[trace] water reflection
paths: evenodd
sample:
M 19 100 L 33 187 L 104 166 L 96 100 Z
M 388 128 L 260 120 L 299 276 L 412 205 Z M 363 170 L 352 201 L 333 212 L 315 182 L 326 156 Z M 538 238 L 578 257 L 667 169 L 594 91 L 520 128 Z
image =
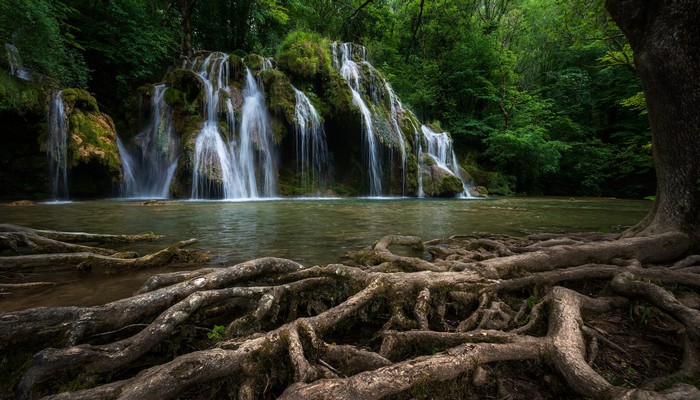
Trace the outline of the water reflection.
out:
M 345 252 L 367 245 L 386 234 L 416 235 L 426 239 L 483 232 L 517 235 L 548 231 L 596 231 L 631 225 L 640 220 L 649 209 L 651 202 L 608 199 L 592 199 L 516 198 L 472 201 L 466 200 L 407 199 L 330 199 L 221 202 L 217 201 L 166 201 L 164 205 L 144 206 L 141 201 L 106 200 L 60 204 L 39 204 L 31 206 L 12 206 L 0 204 L 1 221 L 35 228 L 102 233 L 138 233 L 150 231 L 166 235 L 162 241 L 129 246 L 139 252 L 154 251 L 180 239 L 199 238 L 198 247 L 211 251 L 215 265 L 227 265 L 263 256 L 274 256 L 293 259 L 307 266 L 341 261 Z M 98 271 L 86 275 L 70 274 L 60 279 L 75 282 L 56 288 L 0 300 L 0 311 L 42 305 L 98 304 L 131 294 L 148 276 L 162 270 L 131 272 L 107 277 Z

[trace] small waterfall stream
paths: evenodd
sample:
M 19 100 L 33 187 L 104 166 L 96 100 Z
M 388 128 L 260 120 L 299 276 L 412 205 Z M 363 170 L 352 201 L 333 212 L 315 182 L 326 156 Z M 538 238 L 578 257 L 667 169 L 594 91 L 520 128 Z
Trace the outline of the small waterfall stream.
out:
M 47 145 L 47 151 L 49 162 L 51 185 L 51 197 L 53 201 L 63 201 L 68 200 L 68 195 L 67 144 L 67 132 L 68 128 L 62 94 L 62 91 L 56 91 L 52 93 L 49 107 L 48 122 L 49 137 Z
M 277 190 L 276 163 L 273 145 L 272 131 L 269 117 L 262 88 L 253 76 L 250 69 L 246 68 L 246 76 L 243 91 L 244 100 L 241 118 L 240 139 L 240 146 L 237 154 L 237 158 L 244 187 L 248 192 L 247 197 L 275 197 Z M 256 170 L 261 176 L 256 178 Z M 262 188 L 258 194 L 258 186 Z
M 360 110 L 362 117 L 367 166 L 369 174 L 370 186 L 370 196 L 380 196 L 383 194 L 382 174 L 382 167 L 379 152 L 379 144 L 374 132 L 372 114 L 368 106 L 360 93 L 362 89 L 360 82 L 361 75 L 359 66 L 353 59 L 353 43 L 341 43 L 333 42 L 333 60 L 336 68 L 348 83 L 353 97 L 353 102 Z M 361 49 L 364 60 L 364 46 Z
M 457 177 L 462 181 L 463 191 L 460 195 L 460 197 L 468 198 L 472 197 L 466 184 L 466 180 L 462 175 L 453 150 L 452 144 L 452 140 L 446 132 L 436 132 L 426 125 L 422 125 L 421 130 L 423 138 L 418 141 L 419 145 L 419 166 L 421 170 L 425 168 L 423 159 L 424 155 L 429 156 L 440 168 Z M 419 187 L 421 193 L 422 191 L 422 174 L 419 174 Z
M 150 105 L 150 116 L 148 126 L 142 132 L 135 136 L 130 144 L 126 144 L 117 136 L 117 142 L 124 174 L 124 181 L 121 191 L 122 197 L 137 198 L 167 198 L 169 194 L 169 189 L 177 164 L 177 158 L 178 144 L 172 124 L 170 107 L 164 101 L 164 93 L 167 88 L 163 83 L 155 86 Z
M 297 172 L 301 174 L 301 181 L 302 187 L 307 194 L 315 189 L 319 195 L 328 186 L 332 168 L 331 157 L 327 145 L 325 132 L 319 114 L 307 96 L 301 91 L 293 87 L 296 96 L 295 117 L 296 148 Z
M 21 79 L 30 81 L 32 80 L 30 72 L 26 69 L 23 68 L 21 58 L 18 49 L 13 45 L 9 43 L 5 43 L 5 47 L 7 54 L 7 58 L 10 65 L 10 74 L 17 77 Z

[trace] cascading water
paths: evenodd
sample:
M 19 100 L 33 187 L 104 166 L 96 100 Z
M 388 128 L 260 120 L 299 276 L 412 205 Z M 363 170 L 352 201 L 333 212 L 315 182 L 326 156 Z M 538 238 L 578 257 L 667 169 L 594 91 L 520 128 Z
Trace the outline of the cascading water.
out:
M 233 105 L 229 97 L 226 98 L 225 108 L 229 130 L 225 135 L 228 145 L 220 131 L 218 117 L 220 95 L 221 91 L 228 91 L 228 55 L 221 53 L 211 53 L 202 63 L 196 72 L 204 86 L 206 94 L 206 121 L 196 140 L 194 160 L 192 198 L 196 199 L 209 198 L 222 198 L 226 199 L 272 197 L 276 194 L 277 181 L 275 157 L 271 129 L 263 93 L 249 69 L 246 68 L 245 85 L 243 91 L 244 100 L 241 115 L 241 124 L 237 136 L 235 130 L 235 119 Z
M 61 91 L 52 92 L 48 118 L 49 139 L 47 145 L 47 152 L 49 160 L 51 184 L 51 192 L 52 200 L 57 201 L 68 200 L 68 194 L 67 148 L 67 126 L 64 105 Z
M 7 58 L 10 65 L 10 74 L 24 80 L 31 80 L 31 75 L 29 71 L 23 68 L 21 59 L 19 53 L 18 49 L 12 44 L 6 43 L 5 47 L 7 54 Z
M 400 119 L 399 113 L 404 111 L 403 106 L 388 82 L 385 82 L 385 88 L 389 96 L 391 119 L 392 127 L 399 142 L 401 150 L 402 164 L 402 171 L 404 172 L 402 175 L 402 194 L 405 194 L 406 181 L 405 180 L 405 174 L 407 162 L 406 146 L 402 131 L 399 124 Z
M 231 157 L 230 150 L 219 133 L 218 121 L 219 91 L 228 86 L 228 55 L 221 53 L 211 53 L 204 60 L 196 72 L 205 88 L 206 100 L 204 106 L 206 119 L 203 127 L 197 137 L 195 144 L 195 152 L 193 173 L 192 198 L 196 199 L 207 198 L 224 198 L 239 197 L 237 191 L 240 183 L 234 181 L 233 167 Z M 196 65 L 192 65 L 193 70 Z
M 372 115 L 370 110 L 360 94 L 361 89 L 360 80 L 360 68 L 353 58 L 353 47 L 352 43 L 341 43 L 333 42 L 333 61 L 335 67 L 345 79 L 348 83 L 353 97 L 353 102 L 360 110 L 362 117 L 365 147 L 370 184 L 370 196 L 379 196 L 383 194 L 382 175 L 382 168 L 379 151 L 379 143 L 374 133 Z M 362 57 L 364 60 L 364 47 L 361 47 Z
M 118 136 L 117 141 L 124 174 L 124 183 L 122 187 L 122 196 L 133 198 L 168 198 L 170 185 L 177 166 L 177 141 L 171 119 L 171 110 L 164 100 L 164 93 L 167 88 L 164 84 L 156 85 L 151 100 L 149 124 L 146 129 L 134 137 L 132 146 L 125 144 Z
M 437 166 L 451 174 L 457 177 L 462 181 L 463 191 L 460 195 L 460 197 L 468 198 L 472 197 L 468 189 L 465 178 L 462 175 L 452 147 L 452 140 L 446 132 L 436 132 L 427 126 L 422 125 L 421 130 L 423 138 L 418 141 L 419 145 L 418 152 L 419 167 L 422 171 L 425 167 L 423 159 L 426 155 L 432 158 Z M 422 177 L 419 173 L 419 196 L 422 195 Z
M 296 96 L 295 116 L 296 122 L 295 128 L 296 138 L 296 154 L 298 171 L 301 175 L 301 186 L 307 194 L 315 188 L 319 193 L 328 186 L 328 182 L 332 166 L 330 154 L 327 145 L 325 132 L 318 113 L 307 96 L 300 90 L 293 88 Z
M 260 195 L 264 197 L 273 197 L 276 193 L 277 182 L 276 173 L 276 162 L 274 154 L 272 132 L 263 92 L 253 76 L 250 69 L 246 68 L 245 85 L 243 91 L 244 100 L 241 118 L 240 141 L 237 155 L 237 159 L 243 184 L 249 195 L 244 197 L 258 197 L 256 178 L 256 170 L 262 174 L 260 181 L 262 189 Z

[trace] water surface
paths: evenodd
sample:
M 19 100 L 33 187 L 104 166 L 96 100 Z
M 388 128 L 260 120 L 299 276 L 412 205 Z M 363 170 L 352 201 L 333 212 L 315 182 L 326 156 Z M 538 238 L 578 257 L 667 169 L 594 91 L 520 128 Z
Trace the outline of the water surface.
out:
M 197 238 L 201 241 L 195 246 L 212 252 L 214 265 L 227 265 L 264 256 L 286 257 L 308 266 L 341 261 L 345 253 L 371 244 L 377 239 L 388 234 L 414 235 L 428 239 L 479 232 L 518 235 L 540 232 L 609 231 L 634 224 L 642 218 L 651 206 L 651 202 L 610 199 L 515 198 L 480 200 L 408 199 L 374 199 L 292 200 L 222 202 L 166 201 L 165 205 L 145 206 L 140 201 L 106 200 L 21 206 L 0 205 L 0 221 L 40 229 L 128 234 L 151 232 L 167 235 L 164 239 L 156 243 L 132 244 L 127 247 L 140 252 L 154 251 L 182 239 Z M 50 277 L 43 275 L 38 278 L 70 283 L 51 288 L 19 292 L 15 295 L 0 297 L 0 312 L 42 305 L 88 305 L 104 303 L 132 294 L 150 274 L 169 270 L 161 268 L 156 270 L 131 272 L 109 275 L 96 271 L 84 274 L 73 272 Z M 18 277 L 0 273 L 0 282 L 16 282 Z M 30 275 L 22 278 L 37 279 Z

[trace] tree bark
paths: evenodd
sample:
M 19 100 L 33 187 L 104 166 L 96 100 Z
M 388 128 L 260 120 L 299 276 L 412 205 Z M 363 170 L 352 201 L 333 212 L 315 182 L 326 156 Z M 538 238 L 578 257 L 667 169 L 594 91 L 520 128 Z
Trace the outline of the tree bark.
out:
M 700 7 L 695 0 L 607 0 L 606 7 L 617 24 L 626 35 L 635 54 L 635 63 L 645 92 L 652 135 L 653 153 L 657 177 L 657 191 L 655 204 L 647 217 L 629 232 L 634 235 L 651 235 L 672 230 L 680 230 L 693 234 L 696 248 L 700 242 L 700 133 L 700 114 L 697 109 L 700 104 L 700 27 Z

